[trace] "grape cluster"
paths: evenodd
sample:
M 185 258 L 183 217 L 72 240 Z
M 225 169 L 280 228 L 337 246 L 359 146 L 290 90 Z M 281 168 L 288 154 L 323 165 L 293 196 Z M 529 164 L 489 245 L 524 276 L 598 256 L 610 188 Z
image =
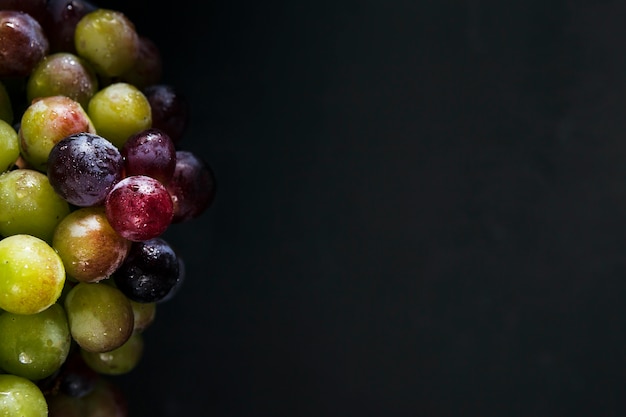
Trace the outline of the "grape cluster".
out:
M 171 299 L 185 280 L 185 266 L 182 256 L 163 236 L 169 226 L 198 218 L 213 202 L 216 190 L 214 173 L 205 160 L 181 146 L 188 124 L 189 106 L 175 86 L 162 82 L 162 58 L 155 42 L 141 34 L 124 12 L 104 8 L 83 0 L 0 0 L 0 416 L 51 417 L 128 416 L 127 399 L 107 376 L 129 373 L 138 364 L 144 349 L 143 332 L 153 323 L 158 305 Z

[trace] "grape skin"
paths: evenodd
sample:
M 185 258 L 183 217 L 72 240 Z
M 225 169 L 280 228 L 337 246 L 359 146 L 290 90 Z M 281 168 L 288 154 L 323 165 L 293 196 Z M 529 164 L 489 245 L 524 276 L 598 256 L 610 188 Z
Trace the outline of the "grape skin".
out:
M 110 142 L 99 135 L 87 133 L 81 133 L 66 137 L 57 143 L 50 152 L 47 164 L 47 172 L 51 185 L 60 196 L 73 205 L 81 207 L 88 207 L 102 204 L 112 188 L 122 177 L 123 159 L 118 149 Z
M 28 76 L 37 63 L 49 52 L 49 43 L 40 23 L 30 15 L 21 11 L 7 10 L 0 10 L 0 44 L 0 77 L 24 77 Z
M 46 309 L 56 302 L 60 296 L 65 282 L 65 272 L 63 264 L 59 256 L 49 244 L 39 238 L 25 234 L 19 234 L 0 239 L 0 308 L 4 310 L 18 314 L 34 314 Z
M 168 228 L 171 223 L 174 208 L 171 196 L 163 184 L 154 178 L 143 175 L 134 175 L 126 177 L 115 184 L 106 197 L 105 204 L 107 217 L 112 227 L 123 237 L 133 242 L 144 241 L 159 236 Z
M 30 417 L 49 417 L 48 412 L 48 405 L 42 392 L 34 382 L 26 378 L 10 374 L 0 374 L 0 416 L 7 417 L 11 416 Z

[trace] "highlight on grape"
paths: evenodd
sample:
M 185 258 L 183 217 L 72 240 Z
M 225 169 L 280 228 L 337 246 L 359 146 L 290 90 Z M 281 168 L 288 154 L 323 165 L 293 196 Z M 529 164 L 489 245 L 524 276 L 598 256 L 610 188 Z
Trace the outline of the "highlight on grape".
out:
M 184 257 L 163 236 L 170 226 L 198 219 L 212 204 L 216 193 L 215 175 L 205 159 L 184 148 L 190 107 L 178 88 L 162 79 L 163 65 L 160 49 L 122 11 L 109 9 L 84 0 L 0 0 L 0 415 L 29 417 L 128 416 L 128 400 L 108 376 L 130 373 L 140 361 L 144 350 L 143 334 L 155 321 L 158 305 L 172 299 L 185 280 Z

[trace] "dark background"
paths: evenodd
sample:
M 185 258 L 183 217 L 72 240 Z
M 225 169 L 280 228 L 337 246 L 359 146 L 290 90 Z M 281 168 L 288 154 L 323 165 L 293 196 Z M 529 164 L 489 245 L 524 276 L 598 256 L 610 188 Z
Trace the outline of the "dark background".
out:
M 141 33 L 151 36 L 161 47 L 165 62 L 164 81 L 178 87 L 191 100 L 192 120 L 182 146 L 203 156 L 214 169 L 218 183 L 217 200 L 201 218 L 172 228 L 165 234 L 186 258 L 187 278 L 177 297 L 158 306 L 156 322 L 146 332 L 146 355 L 131 374 L 115 378 L 128 394 L 132 416 L 197 416 L 262 417 L 625 416 L 626 366 L 626 4 L 616 1 L 530 1 L 288 0 L 275 2 L 166 3 L 163 7 L 104 1 L 97 4 L 127 12 Z

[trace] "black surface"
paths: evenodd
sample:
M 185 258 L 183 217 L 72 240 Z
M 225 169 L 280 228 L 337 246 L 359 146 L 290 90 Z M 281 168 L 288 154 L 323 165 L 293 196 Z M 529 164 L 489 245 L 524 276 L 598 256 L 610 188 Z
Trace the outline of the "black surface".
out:
M 175 298 L 159 307 L 156 323 L 146 333 L 146 355 L 133 373 L 117 378 L 129 396 L 133 416 L 373 416 L 626 416 L 622 393 L 625 387 L 626 100 L 625 5 L 612 1 L 499 2 L 495 1 L 291 1 L 271 2 L 209 2 L 205 7 L 169 4 L 160 9 L 106 3 L 128 13 L 164 50 L 167 79 L 188 94 L 194 115 L 183 147 L 200 153 L 212 164 L 219 182 L 216 203 L 198 220 L 171 228 L 166 235 L 186 257 L 188 279 Z

